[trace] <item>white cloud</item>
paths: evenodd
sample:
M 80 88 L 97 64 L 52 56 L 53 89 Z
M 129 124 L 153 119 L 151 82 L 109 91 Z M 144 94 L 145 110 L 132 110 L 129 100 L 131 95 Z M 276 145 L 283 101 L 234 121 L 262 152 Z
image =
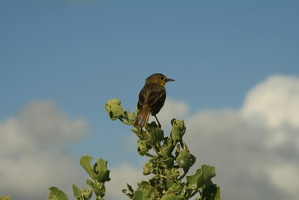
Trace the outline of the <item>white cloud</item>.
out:
M 265 81 L 259 84 L 252 90 L 248 93 L 241 111 L 244 116 L 249 117 L 258 118 L 262 119 L 264 123 L 271 127 L 275 128 L 282 125 L 288 124 L 294 126 L 299 127 L 299 119 L 298 115 L 299 111 L 299 78 L 294 76 L 293 77 L 281 76 L 271 76 Z
M 188 114 L 189 110 L 189 106 L 185 103 L 180 101 L 172 100 L 174 99 L 167 98 L 165 104 L 161 110 L 159 114 L 159 116 L 163 122 L 168 122 L 173 118 L 180 118 L 184 117 Z
M 52 186 L 56 186 L 65 191 L 70 193 L 72 183 L 81 183 L 84 171 L 80 168 L 79 162 L 68 151 L 68 147 L 87 133 L 88 126 L 84 120 L 72 120 L 64 113 L 58 110 L 54 102 L 50 101 L 44 101 L 42 102 L 35 102 L 25 107 L 23 111 L 15 117 L 7 120 L 0 123 L 1 142 L 0 149 L 0 186 L 2 195 L 11 195 L 13 199 L 46 199 L 49 193 L 48 187 Z
M 224 199 L 261 199 L 299 199 L 299 194 L 295 188 L 299 188 L 299 162 L 298 158 L 299 150 L 299 86 L 299 78 L 284 76 L 274 76 L 269 78 L 252 89 L 248 94 L 245 100 L 244 106 L 239 110 L 223 110 L 213 111 L 209 110 L 201 112 L 193 116 L 186 122 L 187 126 L 186 140 L 190 146 L 191 151 L 195 153 L 200 162 L 214 165 L 217 171 L 217 175 L 215 179 L 221 186 Z
M 110 175 L 111 179 L 110 181 L 106 183 L 107 191 L 106 189 L 107 193 L 106 195 L 107 199 L 128 199 L 124 193 L 122 193 L 122 189 L 127 189 L 127 183 L 133 187 L 133 189 L 137 189 L 137 183 L 141 182 L 142 180 L 146 180 L 149 178 L 142 175 L 142 167 L 138 168 L 128 164 L 123 164 L 121 165 L 110 169 Z
M 298 186 L 299 174 L 298 165 L 295 165 L 291 163 L 283 163 L 272 166 L 270 166 L 267 170 L 270 175 L 271 180 L 277 187 L 281 188 L 292 196 L 293 199 L 298 199 L 299 195 Z

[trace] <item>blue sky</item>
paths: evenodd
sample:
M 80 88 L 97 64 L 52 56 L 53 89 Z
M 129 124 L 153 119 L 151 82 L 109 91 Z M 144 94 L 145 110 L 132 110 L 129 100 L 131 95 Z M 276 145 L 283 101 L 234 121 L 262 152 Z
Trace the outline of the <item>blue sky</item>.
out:
M 189 109 L 183 116 L 189 119 L 202 111 L 209 110 L 216 111 L 226 109 L 239 110 L 244 104 L 244 100 L 250 91 L 269 77 L 276 75 L 283 76 L 299 76 L 299 42 L 298 13 L 299 3 L 295 1 L 182 1 L 175 0 L 155 1 L 94 1 L 64 0 L 58 1 L 12 0 L 0 2 L 0 55 L 0 124 L 5 125 L 10 119 L 15 118 L 29 105 L 40 102 L 53 102 L 55 112 L 65 114 L 70 123 L 81 119 L 87 128 L 83 128 L 82 138 L 71 144 L 68 149 L 69 153 L 77 159 L 86 154 L 90 154 L 95 158 L 102 157 L 108 160 L 111 167 L 115 167 L 124 163 L 129 163 L 136 167 L 144 165 L 134 152 L 135 145 L 130 128 L 119 123 L 110 121 L 104 109 L 105 102 L 112 98 L 120 99 L 124 108 L 134 111 L 138 95 L 146 77 L 153 73 L 160 72 L 177 81 L 167 84 L 168 97 L 172 102 L 183 103 Z

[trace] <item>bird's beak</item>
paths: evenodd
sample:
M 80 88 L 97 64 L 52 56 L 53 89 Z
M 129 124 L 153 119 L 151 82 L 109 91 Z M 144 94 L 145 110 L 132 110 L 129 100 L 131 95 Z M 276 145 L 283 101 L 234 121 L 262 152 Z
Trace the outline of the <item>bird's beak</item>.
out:
M 168 78 L 167 78 L 167 81 L 165 82 L 171 82 L 176 80 Z

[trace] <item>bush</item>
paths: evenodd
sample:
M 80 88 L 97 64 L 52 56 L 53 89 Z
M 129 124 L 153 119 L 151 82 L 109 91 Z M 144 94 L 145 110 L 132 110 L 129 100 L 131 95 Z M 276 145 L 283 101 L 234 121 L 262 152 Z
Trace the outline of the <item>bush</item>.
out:
M 137 188 L 133 189 L 131 185 L 127 184 L 127 188 L 122 190 L 125 195 L 130 199 L 137 200 L 187 200 L 193 197 L 198 200 L 220 200 L 220 187 L 213 183 L 211 179 L 216 175 L 214 166 L 202 165 L 193 175 L 187 175 L 189 170 L 195 164 L 196 156 L 192 155 L 183 139 L 186 132 L 186 128 L 183 120 L 171 119 L 172 130 L 169 137 L 164 135 L 164 131 L 154 122 L 146 125 L 144 130 L 134 128 L 134 121 L 136 117 L 136 113 L 130 113 L 128 110 L 124 111 L 119 100 L 115 99 L 111 99 L 105 104 L 105 108 L 112 120 L 118 120 L 127 125 L 133 126 L 132 130 L 136 135 L 138 139 L 137 141 L 138 145 L 137 150 L 139 155 L 148 157 L 148 161 L 143 168 L 143 175 L 152 175 L 150 179 L 137 184 Z M 79 200 L 91 199 L 94 192 L 97 200 L 103 199 L 106 190 L 105 183 L 110 180 L 109 173 L 110 172 L 107 168 L 107 161 L 100 159 L 93 165 L 91 165 L 92 158 L 88 155 L 81 158 L 80 163 L 90 177 L 86 182 L 89 187 L 80 189 L 75 185 L 73 185 L 74 196 Z M 51 186 L 50 190 L 51 192 L 48 199 L 56 199 L 67 200 L 67 196 L 57 188 Z

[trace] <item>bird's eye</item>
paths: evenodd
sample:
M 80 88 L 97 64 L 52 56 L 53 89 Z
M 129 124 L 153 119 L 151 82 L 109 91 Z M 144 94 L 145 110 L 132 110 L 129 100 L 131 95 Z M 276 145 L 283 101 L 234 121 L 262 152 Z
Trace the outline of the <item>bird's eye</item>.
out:
M 165 78 L 166 77 L 161 77 L 161 80 L 164 80 Z

